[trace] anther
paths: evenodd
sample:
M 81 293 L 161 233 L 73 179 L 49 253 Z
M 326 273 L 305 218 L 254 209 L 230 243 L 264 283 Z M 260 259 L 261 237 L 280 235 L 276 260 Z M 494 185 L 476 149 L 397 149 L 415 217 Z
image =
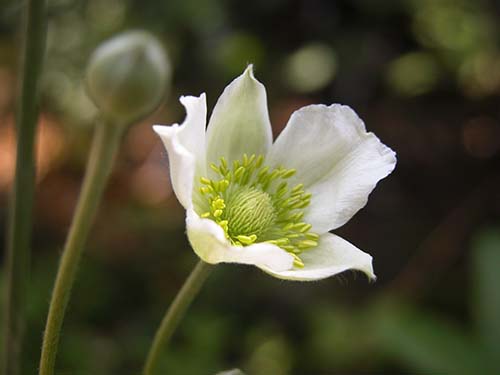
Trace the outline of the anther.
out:
M 303 267 L 304 263 L 299 256 L 302 252 L 318 245 L 319 234 L 309 232 L 313 227 L 309 224 L 301 221 L 304 216 L 303 208 L 309 206 L 312 194 L 304 192 L 304 184 L 298 184 L 291 188 L 285 180 L 297 174 L 295 169 L 287 169 L 282 166 L 272 168 L 263 165 L 265 159 L 263 155 L 244 154 L 240 160 L 233 160 L 230 165 L 225 157 L 220 158 L 219 165 L 212 163 L 208 166 L 219 176 L 216 180 L 205 177 L 200 177 L 201 186 L 197 189 L 208 202 L 210 210 L 201 214 L 201 218 L 212 218 L 224 231 L 226 238 L 235 246 L 247 246 L 257 242 L 267 242 L 275 245 L 294 255 L 294 267 Z

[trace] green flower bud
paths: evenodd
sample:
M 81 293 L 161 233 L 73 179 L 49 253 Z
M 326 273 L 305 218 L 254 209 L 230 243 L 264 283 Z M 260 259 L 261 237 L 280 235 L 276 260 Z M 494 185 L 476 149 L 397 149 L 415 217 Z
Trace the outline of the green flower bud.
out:
M 149 114 L 158 106 L 170 84 L 171 68 L 165 52 L 160 42 L 153 36 L 146 32 L 140 31 L 130 31 L 119 35 L 105 42 L 98 47 L 91 56 L 86 75 L 87 90 L 90 96 L 105 118 L 115 122 L 129 124 Z

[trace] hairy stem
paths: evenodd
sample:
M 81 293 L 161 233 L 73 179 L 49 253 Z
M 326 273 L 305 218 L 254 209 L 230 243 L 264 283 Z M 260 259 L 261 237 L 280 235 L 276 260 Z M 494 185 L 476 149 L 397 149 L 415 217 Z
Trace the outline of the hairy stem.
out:
M 143 375 L 152 375 L 157 374 L 158 362 L 163 350 L 183 317 L 194 298 L 198 293 L 214 266 L 200 260 L 187 279 L 175 298 L 163 319 L 157 331 L 153 342 L 147 357 L 143 372 Z
M 44 335 L 39 370 L 39 375 L 53 375 L 60 333 L 71 290 L 80 261 L 82 252 L 105 186 L 113 164 L 114 157 L 118 149 L 122 133 L 125 127 L 114 124 L 98 124 L 89 158 L 87 169 L 78 203 L 61 258 L 51 299 Z

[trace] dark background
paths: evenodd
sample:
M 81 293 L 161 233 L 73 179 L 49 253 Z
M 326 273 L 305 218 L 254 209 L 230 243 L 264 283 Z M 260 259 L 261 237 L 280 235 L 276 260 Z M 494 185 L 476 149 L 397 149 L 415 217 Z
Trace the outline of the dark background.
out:
M 373 132 L 399 154 L 395 172 L 377 186 L 366 207 L 336 233 L 373 255 L 378 282 L 370 285 L 362 275 L 350 272 L 321 282 L 302 283 L 277 280 L 252 267 L 221 265 L 216 269 L 180 327 L 164 359 L 165 374 L 211 374 L 236 366 L 251 374 L 467 374 L 500 372 L 500 175 L 500 6 L 493 1 L 441 0 L 336 1 L 304 0 L 207 1 L 55 0 L 50 2 L 50 20 L 38 144 L 38 174 L 26 351 L 25 374 L 35 373 L 49 298 L 59 256 L 79 191 L 96 112 L 83 90 L 82 75 L 89 54 L 103 40 L 125 29 L 148 29 L 164 42 L 174 69 L 172 88 L 163 106 L 152 117 L 132 127 L 125 138 L 88 244 L 66 317 L 58 361 L 59 374 L 137 374 L 163 313 L 196 261 L 184 234 L 184 212 L 170 189 L 167 155 L 150 125 L 183 121 L 184 114 L 178 96 L 206 92 L 210 109 L 229 81 L 253 62 L 257 78 L 266 85 L 275 137 L 294 110 L 311 103 L 344 103 L 354 108 Z M 14 167 L 13 109 L 16 97 L 20 15 L 24 1 L 3 0 L 0 15 L 0 242 L 3 252 L 7 199 Z

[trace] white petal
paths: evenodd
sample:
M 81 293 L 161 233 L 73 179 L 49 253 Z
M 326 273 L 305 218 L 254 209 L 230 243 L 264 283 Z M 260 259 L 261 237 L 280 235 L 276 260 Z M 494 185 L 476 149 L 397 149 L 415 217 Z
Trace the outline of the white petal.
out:
M 160 136 L 166 148 L 169 157 L 170 173 L 174 191 L 181 204 L 186 208 L 191 206 L 194 175 L 206 175 L 205 156 L 205 137 L 206 115 L 206 102 L 205 93 L 198 97 L 181 97 L 180 101 L 186 109 L 187 115 L 185 120 L 182 125 L 174 124 L 170 126 L 165 126 L 157 125 L 153 126 L 154 131 Z
M 320 238 L 318 247 L 303 252 L 300 256 L 304 263 L 305 267 L 291 270 L 277 272 L 265 267 L 260 267 L 266 272 L 278 278 L 291 280 L 304 281 L 312 281 L 326 278 L 338 274 L 347 270 L 358 270 L 363 272 L 371 279 L 375 279 L 372 264 L 372 257 L 368 254 L 362 251 L 347 241 L 336 235 L 329 233 L 325 233 Z
M 220 157 L 224 157 L 230 162 L 236 159 L 240 159 L 243 153 L 262 155 L 266 154 L 272 142 L 272 134 L 267 105 L 267 99 L 265 87 L 253 77 L 252 65 L 250 65 L 243 74 L 228 85 L 218 100 L 210 119 L 207 132 L 207 163 L 219 163 Z
M 259 243 L 243 247 L 232 246 L 229 241 L 225 238 L 223 229 L 212 220 L 200 218 L 193 209 L 187 209 L 187 232 L 190 243 L 197 255 L 203 260 L 208 263 L 214 264 L 219 263 L 236 263 L 256 265 L 260 267 L 265 267 L 274 271 L 283 271 L 292 268 L 293 262 L 293 258 L 289 253 L 274 245 L 266 243 Z
M 303 220 L 313 225 L 313 230 L 320 234 L 342 226 L 360 209 L 367 203 L 368 196 L 379 180 L 387 176 L 394 169 L 396 162 L 395 153 L 387 147 L 372 133 L 367 133 L 363 122 L 351 108 L 335 104 L 330 106 L 318 105 L 307 106 L 293 113 L 286 127 L 270 150 L 267 162 L 274 166 L 280 165 L 298 170 L 296 175 L 291 179 L 291 183 L 304 183 L 306 191 L 313 193 L 310 205 Z

